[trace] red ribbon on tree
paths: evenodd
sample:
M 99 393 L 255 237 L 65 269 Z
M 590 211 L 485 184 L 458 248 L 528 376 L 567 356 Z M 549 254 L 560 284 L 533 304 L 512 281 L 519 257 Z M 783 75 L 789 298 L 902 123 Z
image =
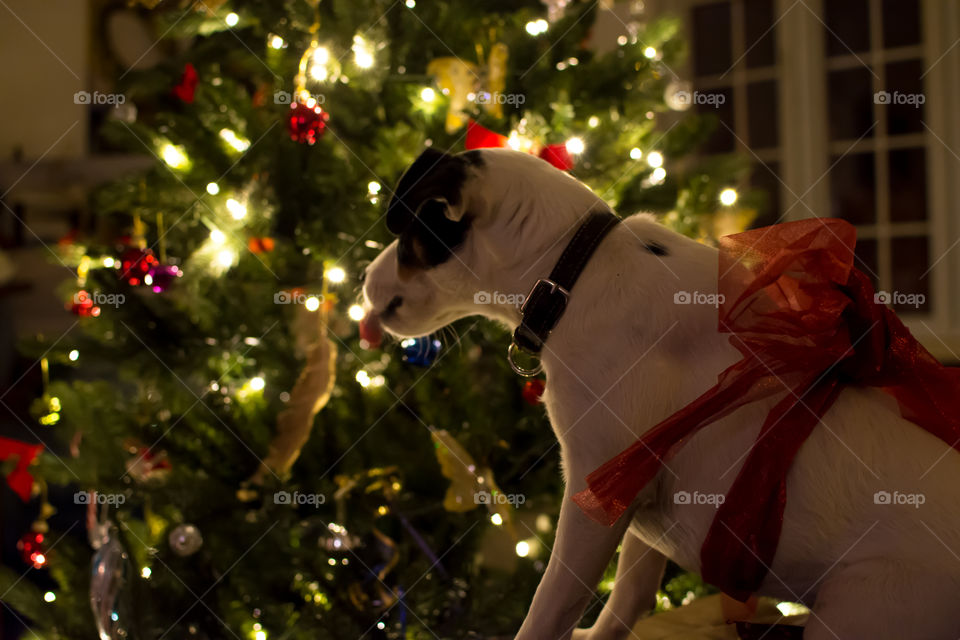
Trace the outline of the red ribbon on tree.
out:
M 467 150 L 483 148 L 502 148 L 507 147 L 509 138 L 486 128 L 471 119 L 467 127 L 465 146 Z M 548 162 L 558 169 L 565 171 L 572 169 L 574 165 L 573 160 L 565 144 L 542 145 L 535 155 Z
M 876 301 L 870 278 L 853 266 L 856 231 L 848 222 L 835 219 L 809 219 L 721 237 L 719 259 L 719 291 L 724 297 L 719 312 L 719 332 L 731 333 L 730 342 L 744 357 L 719 375 L 717 384 L 681 410 L 651 428 L 636 443 L 587 476 L 588 488 L 572 498 L 590 517 L 609 526 L 619 519 L 641 490 L 693 433 L 748 403 L 786 392 L 768 415 L 751 450 L 716 515 L 701 550 L 702 577 L 738 600 L 746 600 L 760 585 L 772 563 L 781 532 L 786 496 L 786 475 L 801 446 L 846 385 L 875 386 L 896 399 L 901 415 L 960 451 L 960 370 L 942 366 L 910 333 L 892 310 Z
M 186 103 L 190 104 L 194 102 L 196 88 L 198 84 L 198 74 L 194 66 L 189 62 L 185 64 L 180 83 L 173 87 L 172 91 L 173 95 Z
M 6 477 L 7 482 L 12 490 L 26 503 L 30 498 L 33 482 L 33 476 L 28 472 L 28 467 L 43 448 L 43 444 L 31 444 L 3 437 L 0 437 L 0 460 L 6 460 L 14 455 L 18 458 L 14 468 Z

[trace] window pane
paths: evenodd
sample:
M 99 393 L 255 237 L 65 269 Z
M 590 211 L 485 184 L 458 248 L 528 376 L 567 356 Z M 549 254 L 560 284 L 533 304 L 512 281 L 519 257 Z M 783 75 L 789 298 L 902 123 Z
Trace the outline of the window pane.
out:
M 920 59 L 886 64 L 886 91 L 889 97 L 886 107 L 888 121 L 887 128 L 890 135 L 923 131 L 924 97 L 922 76 L 924 72 Z
M 757 216 L 750 228 L 762 227 L 777 223 L 782 213 L 780 196 L 781 184 L 779 176 L 780 166 L 775 162 L 771 162 L 764 165 L 759 163 L 753 167 L 750 178 L 750 186 L 764 192 L 766 202 L 758 211 Z
M 844 219 L 854 224 L 871 224 L 875 222 L 875 182 L 874 157 L 872 153 L 860 153 L 858 154 L 849 154 L 839 160 L 835 157 L 831 159 L 830 185 L 831 199 L 831 216 Z
M 874 98 L 872 87 L 872 76 L 867 68 L 857 67 L 852 69 L 833 71 L 828 74 L 828 105 L 830 140 L 856 140 L 869 131 L 868 138 L 873 136 L 872 126 L 874 122 L 873 110 Z
M 869 5 L 868 0 L 825 0 L 824 7 L 824 21 L 826 25 L 826 36 L 827 56 L 833 56 L 850 55 L 851 51 L 857 53 L 869 50 Z
M 776 63 L 775 44 L 774 11 L 773 0 L 744 0 L 746 64 L 750 68 L 772 66 Z
M 893 298 L 895 310 L 912 312 L 919 311 L 927 311 L 930 305 L 929 294 L 929 277 L 920 277 L 929 269 L 928 239 L 922 236 L 893 238 L 891 243 L 892 261 L 892 281 L 893 293 L 898 295 Z M 920 300 L 921 295 L 923 304 L 917 304 Z M 916 297 L 910 298 L 911 293 Z
M 920 14 L 917 0 L 883 0 L 882 6 L 883 36 L 883 43 L 885 48 L 891 48 L 916 44 L 920 43 Z
M 709 92 L 713 94 L 722 94 L 725 98 L 722 103 L 715 106 L 711 104 L 697 104 L 696 108 L 699 113 L 720 119 L 715 130 L 702 149 L 706 153 L 728 153 L 734 150 L 736 142 L 733 132 L 735 128 L 734 121 L 733 90 L 729 88 L 714 89 Z
M 725 73 L 730 68 L 732 61 L 731 26 L 731 11 L 729 2 L 723 2 L 694 7 L 692 13 L 694 51 L 693 62 L 695 76 L 699 76 Z
M 775 81 L 765 81 L 747 85 L 748 133 L 748 142 L 753 149 L 771 148 L 778 146 L 778 111 L 777 86 Z
M 858 239 L 855 248 L 855 266 L 869 276 L 875 289 L 880 288 L 876 276 L 879 272 L 877 253 L 877 243 L 875 239 Z
M 889 154 L 890 190 L 890 219 L 895 222 L 922 221 L 927 219 L 925 150 L 920 148 L 890 150 Z

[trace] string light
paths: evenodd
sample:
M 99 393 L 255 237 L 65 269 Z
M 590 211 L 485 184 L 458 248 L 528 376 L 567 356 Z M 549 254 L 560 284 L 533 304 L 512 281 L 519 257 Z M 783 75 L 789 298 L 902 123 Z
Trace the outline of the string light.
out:
M 261 629 L 262 630 L 259 630 L 255 631 L 255 640 L 266 640 L 267 636 L 267 635 L 265 631 Z
M 515 550 L 517 556 L 522 557 L 527 557 L 530 552 L 530 546 L 528 542 L 524 541 L 520 541 L 516 543 Z
M 226 240 L 225 234 L 221 230 L 214 228 L 216 229 L 212 229 L 209 237 L 210 241 L 215 245 L 219 246 L 224 244 Z
M 381 189 L 381 184 L 375 181 L 368 182 L 368 194 L 375 195 L 379 193 Z
M 313 79 L 321 82 L 327 79 L 329 72 L 327 67 L 330 57 L 330 51 L 325 47 L 317 47 L 313 53 L 311 66 L 309 72 Z
M 239 16 L 235 12 L 231 12 L 226 16 L 225 21 L 228 26 L 232 27 L 236 26 L 239 22 Z
M 364 370 L 359 370 L 355 376 L 356 381 L 364 388 L 369 387 L 371 383 L 371 379 L 368 372 Z
M 598 126 L 600 122 L 600 121 L 599 117 L 595 116 L 591 116 L 588 120 L 588 125 L 590 128 L 594 128 Z
M 358 322 L 364 318 L 365 312 L 362 306 L 358 304 L 353 304 L 348 309 L 348 316 L 350 319 Z
M 436 97 L 436 93 L 432 87 L 426 87 L 421 90 L 420 95 L 421 99 L 425 102 L 429 103 L 434 101 Z
M 653 46 L 649 46 L 644 49 L 643 53 L 646 58 L 650 59 L 654 59 L 657 55 L 657 51 Z
M 537 20 L 528 22 L 525 27 L 527 33 L 532 36 L 536 36 L 546 32 L 550 26 L 546 20 L 541 18 Z
M 374 64 L 374 59 L 373 52 L 368 43 L 359 35 L 355 35 L 352 48 L 354 55 L 354 60 L 356 65 L 363 69 L 371 68 Z
M 245 152 L 250 146 L 250 141 L 240 136 L 230 129 L 224 128 L 219 131 L 220 137 L 230 145 L 234 149 L 239 152 Z
M 581 138 L 577 137 L 572 137 L 566 141 L 565 146 L 568 152 L 575 155 L 580 154 L 585 150 L 585 146 L 584 142 Z
M 501 526 L 503 522 L 502 516 L 498 513 L 493 513 L 490 518 L 491 522 L 496 526 Z
M 221 267 L 228 268 L 232 266 L 237 256 L 233 250 L 229 249 L 223 249 L 216 255 L 216 264 Z
M 177 169 L 185 168 L 189 164 L 189 160 L 182 146 L 166 143 L 161 149 L 161 157 L 168 166 Z
M 344 282 L 346 278 L 346 273 L 343 268 L 336 266 L 325 271 L 325 276 L 328 281 L 332 283 L 337 284 Z
M 254 391 L 262 391 L 265 387 L 265 379 L 261 376 L 257 376 L 253 378 L 248 382 L 249 388 Z
M 657 167 L 651 174 L 650 179 L 650 183 L 654 185 L 659 185 L 663 183 L 665 179 L 666 175 L 666 170 L 661 167 Z
M 53 591 L 48 591 L 44 594 L 44 598 L 45 602 L 51 603 L 55 601 L 56 599 L 56 595 Z
M 150 579 L 151 575 L 152 575 L 152 571 L 150 567 L 143 567 L 141 570 L 141 577 L 144 579 Z
M 726 188 L 721 191 L 719 195 L 719 199 L 722 204 L 726 206 L 730 206 L 737 202 L 738 194 L 736 190 L 732 188 Z
M 642 150 L 637 147 L 633 147 L 629 153 L 629 157 L 634 160 L 638 160 L 642 158 L 643 154 Z
M 104 267 L 111 268 L 115 267 L 114 266 L 116 261 L 113 257 L 108 256 L 103 258 L 103 263 Z
M 79 355 L 80 355 L 78 350 L 74 349 L 69 352 L 68 357 L 70 361 L 76 361 L 79 359 Z
M 653 168 L 658 168 L 663 166 L 664 159 L 661 153 L 657 151 L 651 151 L 647 156 L 647 162 L 649 166 Z
M 220 188 L 218 184 L 214 182 L 211 182 L 206 185 L 206 190 L 208 194 L 212 195 L 216 195 L 220 192 Z
M 317 311 L 320 307 L 321 303 L 320 299 L 316 296 L 311 296 L 306 299 L 304 306 L 308 311 L 313 312 Z
M 406 0 L 405 5 L 408 8 L 413 9 L 416 5 L 416 4 L 415 0 Z
M 282 37 L 278 35 L 273 35 L 270 40 L 270 46 L 274 49 L 280 49 L 284 47 L 286 43 Z
M 226 206 L 232 217 L 236 220 L 242 220 L 247 214 L 247 207 L 242 203 L 233 198 L 229 198 L 226 203 Z

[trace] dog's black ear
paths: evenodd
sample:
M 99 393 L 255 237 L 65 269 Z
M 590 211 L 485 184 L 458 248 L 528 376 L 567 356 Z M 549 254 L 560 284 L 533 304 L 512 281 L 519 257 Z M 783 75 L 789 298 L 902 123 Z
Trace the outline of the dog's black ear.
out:
M 417 214 L 423 207 L 428 205 L 431 211 L 436 211 L 436 203 L 440 203 L 444 208 L 444 215 L 450 220 L 459 221 L 463 216 L 461 192 L 467 177 L 467 170 L 470 163 L 467 159 L 460 156 L 448 154 L 428 147 L 421 154 L 401 176 L 387 210 L 387 226 L 391 233 L 398 235 L 408 228 Z

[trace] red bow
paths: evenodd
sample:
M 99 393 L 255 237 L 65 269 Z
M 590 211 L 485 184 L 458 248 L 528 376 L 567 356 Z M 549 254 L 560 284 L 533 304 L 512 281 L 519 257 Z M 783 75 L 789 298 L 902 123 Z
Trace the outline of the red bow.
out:
M 173 87 L 172 92 L 174 95 L 184 102 L 190 104 L 194 101 L 195 92 L 198 82 L 198 75 L 194 66 L 190 63 L 186 63 L 184 67 L 183 73 L 179 84 Z
M 33 479 L 28 470 L 29 465 L 44 447 L 42 444 L 30 444 L 8 438 L 0 437 L 0 460 L 6 460 L 15 455 L 17 459 L 14 469 L 6 476 L 9 487 L 25 502 L 29 500 L 33 483 Z
M 636 443 L 587 476 L 588 488 L 572 498 L 591 517 L 609 526 L 621 516 L 641 490 L 693 433 L 748 403 L 787 391 L 777 405 L 770 411 L 743 466 L 716 515 L 700 552 L 704 579 L 742 601 L 757 590 L 771 565 L 779 540 L 786 497 L 786 475 L 798 450 L 843 389 L 850 384 L 878 387 L 896 399 L 902 416 L 957 449 L 960 442 L 960 370 L 942 366 L 910 333 L 891 309 L 875 301 L 873 288 L 867 276 L 854 267 L 855 228 L 837 219 L 810 219 L 731 235 L 720 240 L 719 291 L 724 297 L 719 311 L 719 331 L 732 334 L 730 340 L 744 358 L 721 373 L 717 384 L 687 406 L 650 429 Z
M 499 134 L 471 120 L 468 124 L 465 145 L 466 150 L 484 148 L 502 148 L 508 146 L 508 137 Z M 553 144 L 542 146 L 536 155 L 561 170 L 566 171 L 572 169 L 574 165 L 573 160 L 565 144 Z

